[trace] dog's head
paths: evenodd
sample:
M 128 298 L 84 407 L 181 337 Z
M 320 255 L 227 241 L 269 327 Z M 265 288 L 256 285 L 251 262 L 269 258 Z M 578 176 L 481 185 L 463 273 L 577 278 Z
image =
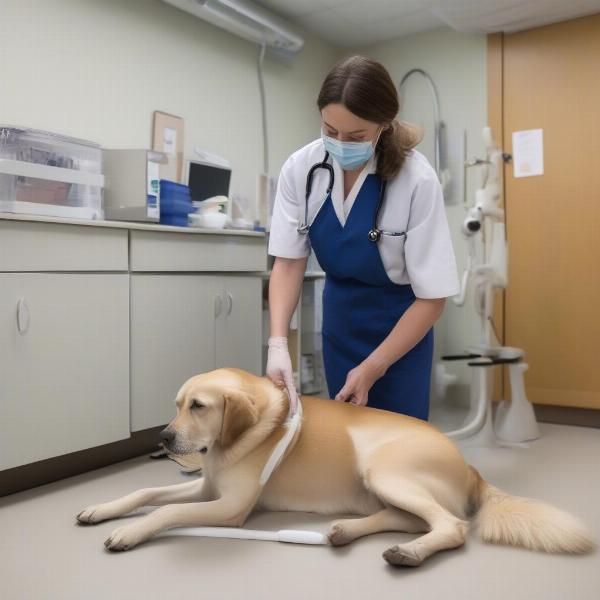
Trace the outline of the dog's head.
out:
M 264 400 L 266 380 L 237 369 L 218 369 L 213 371 L 192 377 L 183 384 L 176 396 L 175 401 L 177 412 L 176 416 L 160 434 L 163 445 L 172 459 L 186 467 L 202 468 L 204 456 L 217 445 L 221 448 L 227 448 L 247 430 L 259 421 L 259 401 Z

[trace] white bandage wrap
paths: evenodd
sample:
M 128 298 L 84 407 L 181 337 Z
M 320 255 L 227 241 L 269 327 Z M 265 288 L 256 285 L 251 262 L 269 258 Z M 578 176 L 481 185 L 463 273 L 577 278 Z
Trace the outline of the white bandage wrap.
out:
M 264 467 L 259 480 L 261 487 L 265 485 L 272 473 L 279 464 L 286 450 L 297 432 L 299 432 L 302 416 L 302 403 L 298 398 L 297 409 L 295 414 L 291 417 L 291 404 L 284 426 L 287 430 L 282 438 L 278 442 Z

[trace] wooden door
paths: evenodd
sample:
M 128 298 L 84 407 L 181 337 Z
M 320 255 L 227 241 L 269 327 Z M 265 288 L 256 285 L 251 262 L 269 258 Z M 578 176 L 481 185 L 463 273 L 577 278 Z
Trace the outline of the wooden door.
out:
M 530 368 L 525 376 L 527 394 L 532 403 L 600 409 L 600 369 L 597 364 L 600 344 L 600 138 L 600 14 L 570 21 L 503 36 L 503 136 L 505 151 L 512 152 L 512 131 L 543 128 L 544 152 L 544 175 L 515 179 L 512 164 L 506 165 L 504 174 L 507 233 L 509 248 L 509 286 L 505 295 L 505 344 L 523 348 Z

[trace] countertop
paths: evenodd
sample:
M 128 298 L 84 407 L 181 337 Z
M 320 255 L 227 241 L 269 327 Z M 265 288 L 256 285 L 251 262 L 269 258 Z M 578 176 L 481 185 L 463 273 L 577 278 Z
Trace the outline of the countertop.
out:
M 0 212 L 0 220 L 38 222 L 42 222 L 102 227 L 155 231 L 200 234 L 236 235 L 258 237 L 265 237 L 265 232 L 235 229 L 215 229 L 191 227 L 182 227 L 166 225 L 162 225 L 158 223 L 145 223 L 121 221 L 79 219 L 38 215 Z

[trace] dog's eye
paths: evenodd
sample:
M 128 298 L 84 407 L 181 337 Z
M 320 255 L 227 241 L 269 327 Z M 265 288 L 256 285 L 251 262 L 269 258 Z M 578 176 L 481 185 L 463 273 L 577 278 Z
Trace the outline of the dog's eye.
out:
M 191 406 L 192 409 L 197 409 L 205 407 L 206 406 L 198 401 L 193 401 L 192 405 Z

